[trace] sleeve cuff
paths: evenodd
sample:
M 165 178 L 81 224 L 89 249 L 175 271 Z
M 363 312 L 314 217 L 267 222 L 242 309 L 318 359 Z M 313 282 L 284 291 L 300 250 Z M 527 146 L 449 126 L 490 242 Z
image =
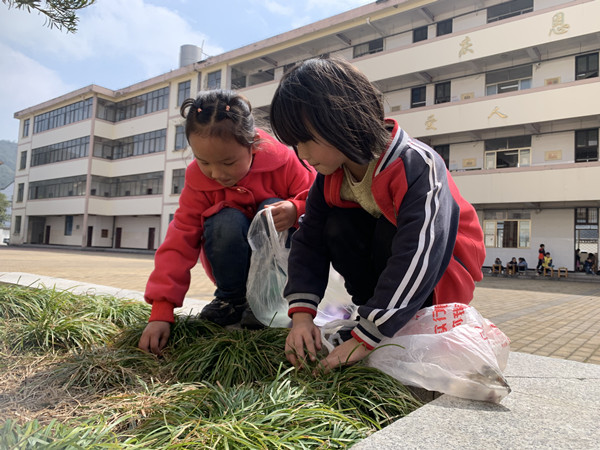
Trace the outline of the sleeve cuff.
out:
M 360 342 L 364 343 L 368 350 L 372 350 L 380 343 L 384 336 L 384 335 L 379 332 L 374 323 L 371 322 L 361 317 L 358 324 L 351 333 L 355 339 L 356 339 Z
M 163 321 L 167 322 L 174 323 L 174 306 L 170 302 L 164 301 L 159 301 L 155 300 L 152 304 L 151 314 L 150 315 L 149 322 L 156 321 Z
M 312 294 L 293 294 L 286 297 L 289 305 L 288 313 L 288 317 L 292 318 L 292 315 L 297 312 L 303 312 L 311 314 L 313 318 L 317 316 L 318 304 L 320 299 L 316 296 Z

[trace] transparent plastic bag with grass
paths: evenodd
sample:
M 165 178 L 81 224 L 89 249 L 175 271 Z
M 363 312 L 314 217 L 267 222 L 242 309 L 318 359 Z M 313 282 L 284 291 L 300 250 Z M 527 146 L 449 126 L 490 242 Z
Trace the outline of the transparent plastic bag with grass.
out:
M 490 321 L 482 317 L 474 307 L 458 303 L 450 303 L 423 308 L 392 338 L 384 338 L 379 345 L 367 358 L 367 365 L 381 370 L 406 385 L 418 387 L 463 398 L 498 403 L 512 391 L 502 373 L 506 366 L 510 347 L 509 338 Z
M 283 297 L 283 292 L 287 278 L 287 265 L 289 249 L 285 247 L 288 240 L 289 232 L 276 232 L 270 208 L 258 212 L 251 224 L 248 233 L 248 241 L 252 249 L 252 253 L 247 285 L 247 300 L 256 318 L 265 325 L 273 327 L 291 327 L 291 321 L 287 314 L 288 310 L 288 303 Z M 353 315 L 356 309 L 344 287 L 343 278 L 331 268 L 327 289 L 319 307 L 315 322 L 319 326 L 336 319 L 348 319 Z
M 393 338 L 384 338 L 376 349 L 371 352 L 365 362 L 369 366 L 380 370 L 406 385 L 422 388 L 463 398 L 498 403 L 512 391 L 502 373 L 506 366 L 508 358 L 510 341 L 506 335 L 487 319 L 483 318 L 474 307 L 457 303 L 451 303 L 422 308 Z M 346 320 L 335 320 L 320 327 L 323 347 L 330 352 L 345 339 L 356 325 L 356 321 Z

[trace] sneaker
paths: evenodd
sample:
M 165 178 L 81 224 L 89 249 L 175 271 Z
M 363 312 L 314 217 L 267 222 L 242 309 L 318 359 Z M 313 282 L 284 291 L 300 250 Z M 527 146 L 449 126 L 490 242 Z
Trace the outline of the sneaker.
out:
M 248 304 L 245 298 L 231 299 L 226 299 L 217 297 L 202 309 L 200 313 L 200 318 L 217 324 L 223 326 L 231 325 L 240 322 L 244 311 L 248 308 Z
M 241 317 L 240 326 L 245 329 L 256 330 L 265 328 L 266 326 L 256 318 L 249 306 L 243 312 Z

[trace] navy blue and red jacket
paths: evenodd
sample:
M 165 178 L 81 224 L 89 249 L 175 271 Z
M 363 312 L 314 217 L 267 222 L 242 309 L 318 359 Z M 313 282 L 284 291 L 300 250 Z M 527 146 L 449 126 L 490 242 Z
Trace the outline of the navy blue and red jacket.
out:
M 475 209 L 461 196 L 442 159 L 433 149 L 407 135 L 394 120 L 389 119 L 385 122 L 393 127 L 392 138 L 388 147 L 380 157 L 374 172 L 371 189 L 375 200 L 386 219 L 398 227 L 392 245 L 392 255 L 379 279 L 373 297 L 358 308 L 359 322 L 351 333 L 371 350 L 385 337 L 391 337 L 411 319 L 433 292 L 433 304 L 456 303 L 468 304 L 472 300 L 475 283 L 483 278 L 482 267 L 485 256 L 483 234 Z M 330 262 L 323 236 L 323 229 L 330 209 L 334 207 L 359 207 L 357 203 L 341 200 L 340 193 L 344 173 L 341 168 L 327 177 L 319 174 L 309 192 L 305 214 L 299 229 L 294 236 L 288 264 L 288 279 L 284 295 L 289 304 L 289 317 L 296 312 L 307 312 L 315 316 L 327 285 Z

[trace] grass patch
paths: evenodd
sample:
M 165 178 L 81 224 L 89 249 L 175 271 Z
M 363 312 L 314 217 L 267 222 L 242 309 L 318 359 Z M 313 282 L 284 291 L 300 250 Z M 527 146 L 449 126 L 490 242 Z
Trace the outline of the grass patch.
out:
M 285 359 L 283 349 L 288 329 L 268 328 L 256 331 L 228 329 L 193 318 L 178 318 L 172 327 L 170 341 L 161 359 L 140 351 L 137 344 L 149 315 L 149 307 L 141 302 L 120 300 L 113 297 L 78 295 L 63 291 L 0 285 L 0 369 L 4 374 L 0 379 L 0 448 L 15 449 L 103 448 L 107 449 L 244 448 L 346 448 L 422 405 L 402 384 L 379 371 L 362 365 L 347 367 L 316 378 L 307 370 L 295 371 Z

